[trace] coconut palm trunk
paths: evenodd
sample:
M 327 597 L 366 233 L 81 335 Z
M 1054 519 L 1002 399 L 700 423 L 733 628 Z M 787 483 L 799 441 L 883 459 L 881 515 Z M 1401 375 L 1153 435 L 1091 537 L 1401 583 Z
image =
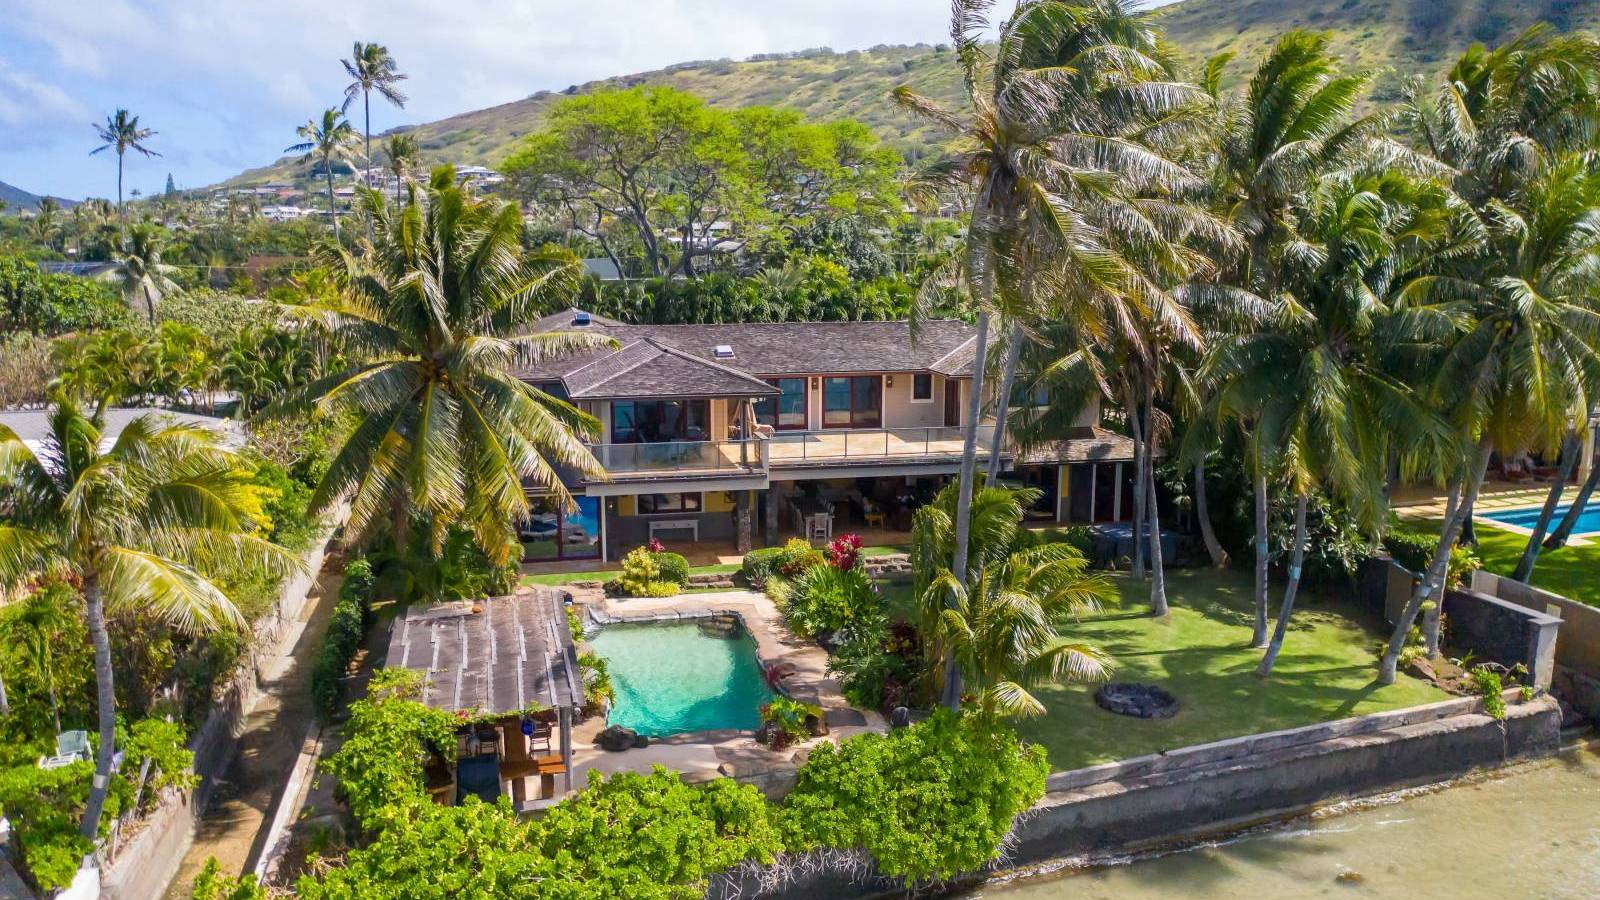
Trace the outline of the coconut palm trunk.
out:
M 1226 568 L 1230 560 L 1229 556 L 1220 544 L 1215 534 L 1209 514 L 1207 496 L 1205 463 L 1203 457 L 1194 464 L 1194 487 L 1195 511 L 1204 544 L 1214 566 L 1219 569 Z
M 1135 579 L 1142 579 L 1145 574 L 1145 563 L 1143 533 L 1143 524 L 1146 495 L 1144 472 L 1146 464 L 1147 446 L 1144 433 L 1141 427 L 1139 405 L 1130 382 L 1125 388 L 1129 429 L 1134 447 L 1133 514 L 1131 518 L 1133 552 L 1131 574 Z M 1114 488 L 1120 496 L 1121 485 L 1117 484 Z
M 1270 676 L 1285 639 L 1289 621 L 1292 615 L 1301 579 L 1306 543 L 1306 524 L 1308 495 L 1302 494 L 1296 498 L 1294 544 L 1284 596 L 1270 642 L 1255 674 L 1264 678 Z
M 1005 436 L 1006 423 L 1019 359 L 1023 333 L 1020 323 L 1013 322 L 1009 330 L 1008 344 L 1003 369 L 999 398 L 997 402 L 991 451 L 987 471 L 987 480 L 991 482 L 999 477 L 1001 464 L 1001 450 Z
M 1565 546 L 1597 487 L 1600 487 L 1600 453 L 1596 458 L 1591 460 L 1590 471 L 1585 481 L 1557 527 L 1543 545 L 1546 550 L 1560 549 Z
M 1538 519 L 1534 525 L 1523 554 L 1512 575 L 1512 579 L 1526 584 L 1530 581 L 1556 508 L 1571 477 L 1581 450 L 1577 430 L 1570 430 L 1563 441 L 1558 477 L 1553 481 Z
M 1441 636 L 1442 614 L 1441 605 L 1436 603 L 1427 606 L 1423 613 L 1423 623 L 1422 627 L 1425 643 L 1426 656 L 1430 659 L 1437 655 Z M 1451 479 L 1447 485 L 1446 496 L 1445 521 L 1452 520 L 1460 506 L 1462 485 L 1459 479 Z
M 1163 617 L 1169 614 L 1169 605 L 1165 588 L 1163 552 L 1161 546 L 1161 536 L 1158 503 L 1155 487 L 1153 461 L 1156 451 L 1156 440 L 1154 436 L 1153 401 L 1146 405 L 1150 411 L 1146 431 L 1150 436 L 1147 446 L 1147 457 L 1149 461 L 1144 473 L 1148 511 L 1150 549 L 1150 568 L 1152 577 L 1150 606 L 1152 617 Z
M 1254 497 L 1255 541 L 1255 580 L 1254 584 L 1255 618 L 1252 641 L 1252 647 L 1265 648 L 1268 642 L 1267 603 L 1269 553 L 1268 524 L 1268 489 L 1264 453 L 1258 444 L 1257 451 Z
M 1480 442 L 1461 504 L 1445 524 L 1433 558 L 1398 620 L 1380 663 L 1378 682 L 1384 685 L 1393 684 L 1397 677 L 1398 659 L 1410 630 L 1422 607 L 1437 590 L 1439 603 L 1443 598 L 1443 584 L 1452 550 L 1464 523 L 1470 516 L 1484 479 L 1493 447 L 1493 439 L 1485 435 Z
M 981 308 L 977 320 L 977 331 L 971 390 L 968 400 L 955 527 L 955 544 L 953 552 L 953 573 L 959 584 L 967 587 L 971 510 L 974 486 L 976 449 L 987 353 L 989 314 L 986 308 Z M 963 689 L 962 673 L 953 655 L 947 655 L 944 687 L 941 702 L 949 708 L 959 711 Z
M 332 221 L 336 244 L 340 242 L 340 227 L 335 203 L 334 184 L 332 173 L 332 160 L 324 155 L 324 162 L 326 181 L 329 203 L 330 217 Z
M 95 838 L 108 793 L 115 747 L 115 699 L 110 646 L 105 614 L 103 594 L 96 578 L 90 577 L 84 580 L 83 588 L 86 602 L 87 626 L 93 648 L 99 740 L 93 777 L 84 816 L 80 824 L 80 834 L 91 841 Z
M 117 151 L 118 162 L 117 169 L 117 184 L 118 210 L 119 218 L 125 222 L 126 218 L 123 196 L 123 174 L 124 152 L 119 148 Z

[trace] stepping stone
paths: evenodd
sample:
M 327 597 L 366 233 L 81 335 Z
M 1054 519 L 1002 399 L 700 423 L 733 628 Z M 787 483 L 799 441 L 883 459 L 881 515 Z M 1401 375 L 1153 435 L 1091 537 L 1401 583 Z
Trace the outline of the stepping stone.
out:
M 824 719 L 829 728 L 844 727 L 857 727 L 866 725 L 867 721 L 863 713 L 857 710 L 848 708 L 838 708 L 825 710 Z

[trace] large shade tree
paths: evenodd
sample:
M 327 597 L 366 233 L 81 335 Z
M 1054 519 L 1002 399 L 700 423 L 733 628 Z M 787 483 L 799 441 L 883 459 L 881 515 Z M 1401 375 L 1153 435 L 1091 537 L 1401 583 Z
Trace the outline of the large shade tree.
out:
M 436 553 L 453 525 L 467 529 L 495 562 L 504 564 L 518 547 L 512 525 L 529 513 L 528 489 L 547 491 L 567 509 L 574 503 L 557 472 L 557 466 L 597 477 L 604 473 L 582 440 L 598 433 L 597 422 L 573 406 L 518 379 L 515 369 L 553 355 L 610 343 L 598 336 L 563 332 L 527 333 L 542 310 L 569 303 L 583 268 L 566 250 L 523 250 L 521 214 L 515 205 L 491 199 L 475 200 L 456 184 L 454 170 L 441 166 L 416 202 L 396 207 L 375 191 L 361 189 L 358 202 L 373 222 L 373 239 L 360 255 L 342 254 L 345 287 L 336 298 L 288 309 L 322 327 L 351 356 L 351 364 L 291 394 L 278 409 L 310 409 L 347 418 L 354 423 L 311 501 L 314 511 L 350 499 L 349 531 L 360 537 L 390 516 L 402 532 L 413 514 L 426 521 Z
M 94 778 L 80 830 L 85 837 L 95 837 L 106 798 L 115 750 L 115 694 L 107 613 L 135 609 L 154 616 L 181 631 L 196 633 L 244 625 L 234 604 L 212 579 L 221 573 L 260 572 L 276 577 L 290 573 L 298 563 L 287 553 L 259 536 L 260 500 L 247 464 L 202 428 L 165 424 L 154 414 L 136 418 L 104 449 L 101 427 L 69 403 L 54 410 L 41 449 L 36 452 L 9 427 L 0 424 L 0 507 L 8 511 L 0 521 L 0 584 L 9 585 L 54 574 L 81 586 L 93 651 L 98 713 L 98 741 Z

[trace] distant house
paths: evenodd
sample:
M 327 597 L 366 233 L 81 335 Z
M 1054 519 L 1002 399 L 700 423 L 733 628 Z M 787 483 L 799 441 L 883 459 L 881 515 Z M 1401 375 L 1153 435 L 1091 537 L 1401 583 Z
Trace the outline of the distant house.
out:
M 46 261 L 38 263 L 39 270 L 48 274 L 67 275 L 88 278 L 94 278 L 114 268 L 116 263 L 105 261 Z
M 224 445 L 234 449 L 241 449 L 248 442 L 248 434 L 243 424 L 236 420 L 185 413 L 154 407 L 133 407 L 129 408 L 113 408 L 106 411 L 101 436 L 101 451 L 109 449 L 130 423 L 141 416 L 150 415 L 165 424 L 191 425 L 203 428 L 216 434 Z M 44 410 L 0 411 L 0 424 L 9 428 L 36 454 L 40 452 L 50 433 L 50 411 Z
M 603 282 L 617 282 L 622 280 L 622 275 L 616 263 L 608 258 L 588 258 L 581 260 L 588 274 L 593 276 Z

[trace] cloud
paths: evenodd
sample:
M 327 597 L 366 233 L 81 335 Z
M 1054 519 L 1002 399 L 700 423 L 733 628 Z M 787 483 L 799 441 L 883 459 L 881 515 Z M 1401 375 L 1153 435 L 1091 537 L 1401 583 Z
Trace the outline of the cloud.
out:
M 734 57 L 826 45 L 842 50 L 879 44 L 945 40 L 947 6 L 940 0 L 586 0 L 582 4 L 549 0 L 234 0 L 224 3 L 187 0 L 5 0 L 7 14 L 0 18 L 0 43 L 11 64 L 0 63 L 0 123 L 71 150 L 88 141 L 88 123 L 123 105 L 156 130 L 163 153 L 184 147 L 191 169 L 175 173 L 181 184 L 203 184 L 273 160 L 293 137 L 293 128 L 323 108 L 341 102 L 346 76 L 339 63 L 356 39 L 387 44 L 410 77 L 403 87 L 412 99 L 404 111 L 374 104 L 373 130 L 436 119 L 519 99 L 535 92 L 695 59 Z M 63 152 L 48 169 L 42 160 L 10 159 L 5 152 L 20 145 L 13 134 L 10 146 L 0 142 L 0 163 L 81 182 L 60 189 L 95 190 L 90 180 L 102 176 Z M 145 177 L 164 179 L 166 167 L 151 165 Z
M 91 120 L 89 112 L 60 86 L 49 83 L 26 71 L 21 71 L 0 58 L 0 147 L 9 148 L 36 146 L 46 142 L 46 136 L 49 131 L 65 123 L 86 124 Z

